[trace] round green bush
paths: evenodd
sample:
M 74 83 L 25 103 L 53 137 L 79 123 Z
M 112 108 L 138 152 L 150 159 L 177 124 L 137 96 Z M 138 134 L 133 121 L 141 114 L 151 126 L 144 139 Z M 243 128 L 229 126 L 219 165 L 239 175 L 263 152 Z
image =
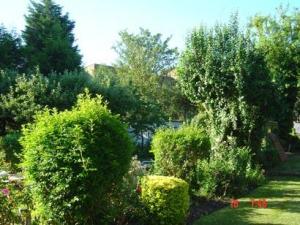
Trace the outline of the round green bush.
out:
M 107 211 L 110 194 L 116 185 L 122 181 L 122 177 L 128 170 L 133 146 L 126 127 L 120 121 L 117 116 L 112 115 L 102 101 L 101 97 L 92 98 L 88 95 L 80 95 L 77 104 L 72 110 L 61 112 L 47 110 L 37 115 L 34 123 L 23 128 L 23 136 L 21 140 L 24 149 L 23 166 L 27 185 L 30 185 L 35 208 L 35 214 L 46 224 L 79 224 L 86 225 L 107 224 L 104 220 Z
M 162 224 L 166 224 L 179 225 L 184 224 L 187 214 L 189 207 L 189 187 L 188 183 L 181 179 L 173 177 L 159 176 L 144 176 L 141 182 L 141 198 L 143 203 L 144 203 L 150 214 L 149 218 L 152 218 L 150 223 L 155 225 Z
M 155 172 L 161 175 L 170 176 L 174 176 L 186 180 L 193 187 L 194 178 L 194 174 L 197 162 L 197 160 L 206 158 L 209 156 L 210 148 L 210 141 L 208 136 L 205 131 L 195 126 L 186 126 L 188 125 L 182 127 L 177 130 L 173 129 L 167 129 L 159 130 L 154 136 L 152 141 L 151 150 L 153 152 L 155 159 L 154 168 L 155 166 Z

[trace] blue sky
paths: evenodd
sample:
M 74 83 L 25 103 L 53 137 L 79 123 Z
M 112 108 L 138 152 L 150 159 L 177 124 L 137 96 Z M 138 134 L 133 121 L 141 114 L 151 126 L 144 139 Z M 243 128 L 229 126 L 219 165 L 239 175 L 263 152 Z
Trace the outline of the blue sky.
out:
M 118 39 L 118 32 L 125 29 L 131 32 L 137 32 L 140 27 L 147 28 L 154 33 L 162 33 L 164 37 L 173 36 L 169 44 L 173 47 L 178 47 L 181 51 L 184 47 L 185 38 L 188 32 L 198 25 L 203 24 L 210 26 L 217 22 L 226 22 L 232 12 L 238 11 L 242 24 L 246 24 L 249 18 L 257 13 L 266 14 L 273 14 L 276 8 L 281 4 L 285 5 L 289 4 L 291 8 L 300 7 L 300 0 L 195 0 L 56 0 L 55 2 L 63 6 L 65 12 L 69 12 L 70 18 L 76 22 L 75 35 L 78 44 L 82 55 L 84 65 L 95 63 L 105 63 L 110 64 L 114 62 L 117 56 L 111 47 L 115 44 Z M 14 29 L 17 31 L 23 30 L 25 26 L 24 16 L 27 12 L 28 5 L 30 4 L 30 0 L 0 0 L 0 22 L 10 29 Z

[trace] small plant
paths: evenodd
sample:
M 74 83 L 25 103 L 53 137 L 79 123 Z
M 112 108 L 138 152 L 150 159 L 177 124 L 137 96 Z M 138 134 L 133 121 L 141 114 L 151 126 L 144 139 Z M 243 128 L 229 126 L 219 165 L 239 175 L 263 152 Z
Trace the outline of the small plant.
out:
M 25 216 L 20 214 L 20 209 L 23 209 L 30 213 L 31 203 L 30 196 L 29 198 L 28 193 L 24 187 L 21 181 L 15 182 L 17 181 L 9 181 L 8 175 L 4 176 L 3 177 L 3 173 L 0 177 L 0 206 L 1 204 L 0 211 L 0 225 L 19 224 L 26 219 L 29 215 L 25 215 Z
M 141 187 L 141 198 L 146 207 L 149 212 L 149 220 L 148 224 L 158 225 L 159 224 L 165 224 L 180 225 L 184 224 L 189 206 L 189 185 L 184 180 L 173 177 L 159 176 L 146 176 L 142 178 Z
M 120 225 L 133 224 L 131 225 L 145 224 L 148 217 L 147 213 L 144 206 L 140 200 L 141 189 L 140 182 L 140 178 L 148 173 L 136 156 L 132 158 L 130 167 L 128 171 L 123 178 L 123 182 L 118 186 L 114 192 L 114 195 L 112 201 L 114 204 L 113 206 L 115 214 L 115 223 L 112 225 Z

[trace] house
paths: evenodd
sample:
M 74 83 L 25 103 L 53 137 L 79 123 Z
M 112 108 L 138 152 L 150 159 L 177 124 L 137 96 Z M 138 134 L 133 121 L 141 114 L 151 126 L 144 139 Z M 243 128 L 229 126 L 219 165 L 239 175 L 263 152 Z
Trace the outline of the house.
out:
M 102 74 L 115 74 L 116 72 L 116 71 L 115 67 L 109 65 L 103 64 L 98 64 L 94 63 L 89 65 L 84 68 L 86 72 L 92 76 L 95 76 L 98 72 Z

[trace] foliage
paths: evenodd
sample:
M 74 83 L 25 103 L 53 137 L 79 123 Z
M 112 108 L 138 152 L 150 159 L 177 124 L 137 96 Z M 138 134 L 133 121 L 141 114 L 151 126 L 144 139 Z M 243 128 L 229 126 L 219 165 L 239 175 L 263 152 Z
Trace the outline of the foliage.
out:
M 152 35 L 150 31 L 145 29 L 140 28 L 140 33 L 135 35 L 136 34 L 131 34 L 126 31 L 123 31 L 119 33 L 121 40 L 114 48 L 119 55 L 120 56 L 118 64 L 120 65 L 122 70 L 126 70 L 126 72 L 140 73 L 138 74 L 133 74 L 140 76 L 144 75 L 148 76 L 152 74 L 159 75 L 165 75 L 169 73 L 174 67 L 178 53 L 176 48 L 170 48 L 169 45 L 170 37 L 165 40 L 162 40 L 162 35 L 158 34 Z
M 151 221 L 150 224 L 166 224 L 179 225 L 184 224 L 187 215 L 187 211 L 189 207 L 189 196 L 188 191 L 189 187 L 187 183 L 180 179 L 172 177 L 156 176 L 146 176 L 142 178 L 141 186 L 142 194 L 141 198 L 143 202 L 146 206 L 150 213 L 149 217 Z
M 116 74 L 111 71 L 96 70 L 92 80 L 92 90 L 97 93 L 101 93 L 101 94 L 108 103 L 108 107 L 115 113 L 119 114 L 124 122 L 128 123 L 134 136 L 142 139 L 142 135 L 144 131 L 153 131 L 157 126 L 163 122 L 163 116 L 161 110 L 156 103 L 152 100 L 147 99 L 140 95 L 136 88 L 125 82 L 120 81 L 122 78 L 117 74 Z M 143 143 L 141 147 L 145 153 L 144 143 Z M 140 151 L 139 154 L 140 157 Z
M 8 171 L 10 166 L 7 162 L 6 160 L 6 156 L 5 152 L 1 151 L 0 152 L 0 170 L 5 170 L 5 171 L 7 170 Z
M 153 137 L 151 151 L 154 155 L 155 161 L 154 168 L 155 166 L 155 172 L 161 175 L 174 176 L 185 180 L 193 187 L 195 184 L 195 170 L 198 159 L 205 159 L 209 157 L 210 151 L 210 141 L 208 136 L 203 129 L 198 128 L 194 126 L 185 125 L 177 130 L 168 128 L 157 131 Z
M 40 74 L 30 76 L 29 78 L 24 75 L 19 76 L 16 78 L 15 85 L 10 87 L 9 91 L 5 94 L 0 94 L 0 100 L 1 104 L 0 109 L 2 121 L 2 126 L 3 130 L 0 132 L 4 135 L 7 131 L 7 128 L 12 129 L 20 129 L 21 125 L 28 122 L 32 120 L 33 115 L 43 107 L 39 103 L 39 99 L 46 98 L 45 94 L 46 86 Z
M 35 113 L 45 107 L 56 108 L 59 110 L 69 109 L 76 103 L 76 96 L 84 91 L 84 88 L 90 88 L 95 94 L 96 91 L 89 76 L 83 72 L 66 72 L 62 74 L 58 74 L 54 73 L 44 76 L 38 70 L 32 74 L 22 75 L 7 71 L 3 71 L 1 74 L 3 78 L 3 82 L 9 86 L 7 87 L 3 87 L 0 97 L 1 104 L 0 107 L 1 118 L 0 116 L 1 132 L 2 135 L 6 133 L 10 130 L 19 130 L 23 124 L 31 122 Z
M 109 221 L 104 221 L 108 206 L 110 193 L 119 182 L 128 169 L 132 150 L 132 144 L 126 128 L 119 120 L 117 116 L 113 116 L 104 104 L 101 97 L 92 98 L 87 94 L 80 95 L 77 103 L 72 110 L 61 112 L 46 110 L 36 116 L 34 123 L 24 127 L 21 143 L 24 149 L 24 160 L 22 164 L 25 174 L 27 185 L 31 185 L 31 191 L 35 207 L 35 213 L 47 224 L 105 224 Z
M 5 93 L 9 92 L 11 86 L 15 84 L 15 80 L 18 74 L 14 71 L 6 70 L 0 70 L 0 95 L 7 94 Z M 3 104 L 0 104 L 0 135 L 4 135 L 6 133 L 6 129 L 7 119 L 3 114 L 4 110 L 3 109 Z
M 21 40 L 15 32 L 9 32 L 4 26 L 0 25 L 0 69 L 17 69 L 21 67 L 22 65 L 22 61 L 23 61 L 22 57 Z
M 25 30 L 23 32 L 23 37 L 25 44 L 25 52 L 28 69 L 33 69 L 37 66 L 39 66 L 41 72 L 46 75 L 53 72 L 63 73 L 65 70 L 72 71 L 80 68 L 81 60 L 79 53 L 78 47 L 74 45 L 75 40 L 74 35 L 72 32 L 76 23 L 70 20 L 68 14 L 62 14 L 62 7 L 56 4 L 51 0 L 43 0 L 39 2 L 31 2 L 31 6 L 29 8 L 29 12 L 27 16 L 25 16 L 26 24 Z
M 121 82 L 130 87 L 141 102 L 141 104 L 138 104 L 130 124 L 135 123 L 132 127 L 135 129 L 137 134 L 149 129 L 153 130 L 154 127 L 163 123 L 168 117 L 174 119 L 184 119 L 189 113 L 187 112 L 193 111 L 193 106 L 182 94 L 178 87 L 174 72 L 175 65 L 178 55 L 177 49 L 169 47 L 170 38 L 162 39 L 162 34 L 153 34 L 149 31 L 141 28 L 139 34 L 133 34 L 126 31 L 120 32 L 120 40 L 114 48 L 119 55 L 119 59 L 116 65 L 117 72 L 120 77 Z
M 197 108 L 195 104 L 194 104 L 182 93 L 179 82 L 177 80 L 176 70 L 169 72 L 174 74 L 171 75 L 162 76 L 158 78 L 157 98 L 161 107 L 161 109 L 169 120 L 179 120 L 184 121 L 188 120 L 196 114 Z
M 277 110 L 277 113 L 275 118 L 279 123 L 280 137 L 286 139 L 293 126 L 293 112 L 297 97 L 298 89 L 297 85 L 300 72 L 299 67 L 300 69 L 299 45 L 300 41 L 299 31 L 300 23 L 300 12 L 297 10 L 290 12 L 286 9 L 280 7 L 276 16 L 264 16 L 258 15 L 253 18 L 251 23 L 252 25 L 252 34 L 257 40 L 257 49 L 264 55 L 270 75 L 275 85 L 278 92 L 278 98 L 280 106 Z
M 18 132 L 10 132 L 4 136 L 0 137 L 0 152 L 2 152 L 3 153 L 5 162 L 9 164 L 10 165 L 9 168 L 16 172 L 18 164 L 20 162 L 19 157 L 20 152 L 21 154 L 21 146 L 19 142 L 19 139 L 21 134 Z
M 139 97 L 130 86 L 125 84 L 120 81 L 120 77 L 115 73 L 113 71 L 109 71 L 99 68 L 99 70 L 97 69 L 93 77 L 92 82 L 94 86 L 93 88 L 96 92 L 101 94 L 108 103 L 108 107 L 110 108 L 112 112 L 119 114 L 123 120 L 130 124 L 135 120 L 131 118 L 137 114 L 136 109 L 137 107 L 142 101 Z
M 26 188 L 24 188 L 23 184 L 19 182 L 15 183 L 11 182 L 8 182 L 8 178 L 7 176 L 3 177 L 4 176 L 0 177 L 0 206 L 1 204 L 0 211 L 0 225 L 17 224 L 21 224 L 21 222 L 25 221 L 26 217 L 30 211 L 31 203 L 29 196 L 28 196 Z M 19 209 L 23 209 L 23 213 L 20 215 Z
M 201 108 L 201 106 L 200 105 L 198 114 L 193 117 L 190 122 L 191 125 L 194 126 L 204 129 L 202 128 L 207 128 L 205 129 L 210 130 L 209 117 L 209 116 L 205 110 L 206 109 Z
M 194 193 L 198 195 L 203 195 L 208 197 L 217 196 L 235 196 L 246 192 L 250 189 L 254 187 L 263 183 L 264 179 L 262 172 L 258 166 L 254 166 L 251 161 L 252 159 L 251 154 L 249 149 L 245 147 L 241 148 L 237 147 L 227 144 L 222 144 L 218 149 L 213 152 L 209 160 L 199 160 L 197 167 L 197 174 L 198 184 L 199 190 Z
M 273 144 L 271 140 L 267 137 L 266 136 L 263 140 L 261 149 L 257 152 L 256 158 L 257 158 L 259 163 L 266 169 L 269 169 L 274 167 L 279 164 L 280 160 L 279 154 L 278 150 L 275 149 Z
M 248 35 L 243 34 L 239 29 L 238 24 L 237 17 L 233 16 L 228 25 L 216 25 L 211 30 L 203 26 L 195 30 L 188 36 L 186 48 L 182 55 L 177 71 L 183 92 L 188 96 L 190 100 L 196 103 L 201 103 L 209 117 L 210 128 L 210 134 L 216 145 L 221 142 L 226 140 L 230 137 L 236 137 L 237 144 L 241 146 L 250 146 L 255 152 L 259 147 L 262 136 L 262 129 L 271 109 L 272 97 L 273 89 L 264 64 L 264 58 L 256 51 L 253 44 Z
M 114 196 L 112 200 L 115 213 L 114 212 L 115 219 L 113 224 L 117 225 L 134 224 L 148 224 L 146 223 L 148 216 L 145 207 L 140 200 L 140 191 L 139 193 L 140 185 L 140 178 L 148 173 L 136 156 L 132 158 L 130 167 L 128 171 L 123 178 L 123 182 L 116 188 Z
M 0 70 L 0 94 L 4 94 L 8 92 L 10 90 L 10 86 L 16 85 L 15 84 L 16 77 L 19 75 L 15 70 Z
M 47 93 L 46 92 L 47 98 L 43 101 L 42 105 L 47 106 L 51 108 L 54 107 L 60 110 L 69 109 L 75 104 L 78 94 L 83 93 L 85 88 L 87 88 L 93 93 L 98 93 L 94 87 L 92 83 L 92 79 L 89 75 L 82 71 L 75 71 L 69 72 L 67 71 L 61 74 L 56 73 L 52 73 L 45 77 L 44 78 L 48 84 Z

